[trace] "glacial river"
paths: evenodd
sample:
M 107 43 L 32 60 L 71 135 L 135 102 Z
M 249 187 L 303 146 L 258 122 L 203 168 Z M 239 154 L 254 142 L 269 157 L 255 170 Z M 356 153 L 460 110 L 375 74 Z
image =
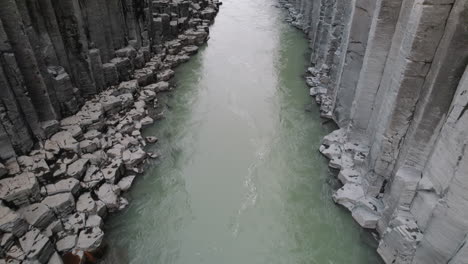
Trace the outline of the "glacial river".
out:
M 160 143 L 147 147 L 149 151 L 159 151 L 163 157 L 158 161 L 151 161 L 144 175 L 139 176 L 127 197 L 130 201 L 129 208 L 110 217 L 106 225 L 106 239 L 111 248 L 106 263 L 193 264 L 351 264 L 380 263 L 372 243 L 373 239 L 354 222 L 350 214 L 331 201 L 331 178 L 326 159 L 317 152 L 321 138 L 332 130 L 322 124 L 317 108 L 308 95 L 308 89 L 302 77 L 307 64 L 308 44 L 303 34 L 284 22 L 285 12 L 274 6 L 275 0 L 225 0 L 211 30 L 211 37 L 207 45 L 187 63 L 177 68 L 175 81 L 177 88 L 160 99 L 160 104 L 166 106 L 165 119 L 145 130 L 145 135 L 156 135 Z

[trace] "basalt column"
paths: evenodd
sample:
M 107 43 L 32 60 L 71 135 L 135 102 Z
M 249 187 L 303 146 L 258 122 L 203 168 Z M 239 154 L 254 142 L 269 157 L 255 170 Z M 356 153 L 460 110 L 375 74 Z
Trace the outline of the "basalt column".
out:
M 378 252 L 386 263 L 464 263 L 468 261 L 468 253 L 466 244 L 467 228 L 465 213 L 468 209 L 466 179 L 468 168 L 466 162 L 467 121 L 465 117 L 466 104 L 468 48 L 468 0 L 396 0 L 354 1 L 341 12 L 337 1 L 330 10 L 331 0 L 311 0 L 314 8 L 310 11 L 312 16 L 321 10 L 316 20 L 304 21 L 316 32 L 310 32 L 313 54 L 306 78 L 311 88 L 310 93 L 321 106 L 321 115 L 334 120 L 341 128 L 324 138 L 320 151 L 331 160 L 329 166 L 339 170 L 338 178 L 343 185 L 333 195 L 334 201 L 350 210 L 354 219 L 364 228 L 375 229 L 380 237 Z M 294 6 L 284 5 L 290 9 L 294 22 L 300 21 Z M 336 25 L 343 20 L 343 29 L 340 35 Z M 335 50 L 335 44 L 339 42 L 340 46 Z M 326 57 L 335 56 L 332 61 Z

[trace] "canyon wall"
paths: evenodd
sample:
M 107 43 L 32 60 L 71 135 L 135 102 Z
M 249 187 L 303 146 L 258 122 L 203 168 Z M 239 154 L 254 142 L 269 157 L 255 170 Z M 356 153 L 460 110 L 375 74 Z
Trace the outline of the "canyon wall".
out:
M 380 238 L 378 252 L 386 263 L 468 263 L 468 155 L 466 145 L 468 141 L 468 93 L 468 0 L 290 0 L 283 3 L 290 10 L 290 21 L 310 37 L 311 63 L 306 79 L 312 95 L 320 105 L 321 116 L 335 120 L 340 129 L 325 137 L 320 151 L 330 159 L 330 167 L 340 170 L 338 177 L 343 185 L 333 196 L 334 200 L 351 211 L 353 217 L 362 227 L 376 230 Z
M 209 27 L 218 11 L 219 2 L 215 0 L 160 0 L 156 1 L 138 0 L 1 0 L 0 5 L 0 263 L 87 263 L 103 253 L 103 221 L 108 214 L 125 208 L 129 202 L 120 195 L 129 189 L 135 177 L 143 173 L 146 158 L 158 159 L 158 154 L 146 152 L 143 146 L 159 141 L 153 136 L 142 137 L 141 128 L 163 118 L 164 106 L 158 103 L 158 95 L 174 88 L 169 81 L 176 73 L 171 69 L 189 60 L 208 39 Z

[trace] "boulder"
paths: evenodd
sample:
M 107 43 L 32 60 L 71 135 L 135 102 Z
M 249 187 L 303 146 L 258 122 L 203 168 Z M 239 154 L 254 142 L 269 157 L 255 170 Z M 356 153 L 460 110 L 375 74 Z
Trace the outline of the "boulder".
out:
M 84 174 L 88 167 L 89 160 L 87 159 L 78 159 L 78 160 L 70 164 L 67 169 L 67 175 L 76 179 L 81 180 Z
M 123 164 L 122 160 L 118 159 L 114 159 L 109 165 L 102 169 L 102 173 L 107 182 L 108 182 L 113 184 L 118 182 L 125 171 L 124 170 Z
M 83 135 L 84 139 L 91 140 L 95 139 L 96 138 L 100 138 L 102 137 L 102 133 L 96 130 L 90 130 Z
M 336 191 L 332 196 L 333 200 L 337 203 L 342 205 L 348 209 L 348 210 L 352 210 L 355 205 L 360 199 L 364 197 L 364 192 L 361 185 L 356 184 L 352 183 L 347 183 L 349 184 L 346 184 L 341 188 Z
M 53 212 L 50 208 L 45 205 L 41 203 L 35 203 L 19 209 L 18 212 L 29 224 L 41 230 L 46 228 L 48 226 L 55 220 L 55 216 Z
M 63 217 L 69 214 L 75 210 L 75 201 L 73 195 L 70 193 L 60 193 L 58 194 L 46 197 L 42 202 L 44 204 L 54 211 L 56 215 Z
M 112 211 L 118 209 L 119 205 L 119 199 L 118 195 L 117 195 L 120 190 L 114 185 L 108 183 L 104 183 L 97 191 L 96 194 L 101 201 L 105 204 L 108 209 Z
M 86 227 L 90 228 L 94 227 L 98 227 L 101 228 L 103 225 L 103 221 L 101 217 L 97 215 L 91 215 L 87 218 L 86 223 Z
M 64 229 L 72 233 L 77 233 L 82 229 L 85 227 L 86 220 L 86 216 L 85 214 L 80 212 L 76 212 L 76 213 L 69 215 L 64 219 L 61 221 L 63 221 Z
M 115 113 L 121 110 L 121 100 L 119 100 L 116 96 L 108 95 L 109 96 L 102 97 L 100 101 L 102 105 L 105 112 L 108 113 Z
M 73 178 L 67 178 L 69 179 L 65 179 L 61 180 L 54 184 L 50 184 L 45 186 L 48 195 L 54 195 L 60 193 L 72 193 L 74 196 L 79 192 L 80 188 L 80 183 L 77 179 Z
M 145 117 L 142 119 L 140 121 L 141 126 L 146 126 L 150 125 L 154 123 L 154 120 L 150 117 L 146 116 L 148 117 Z
M 37 228 L 33 228 L 24 235 L 19 240 L 21 247 L 23 250 L 27 260 L 33 261 L 37 261 L 39 263 L 46 263 L 55 251 L 53 245 L 50 241 L 48 237 L 43 235 Z
M 81 127 L 80 126 L 82 122 L 83 124 L 83 118 L 80 118 L 80 125 L 71 125 L 62 127 L 63 130 L 68 132 L 71 134 L 74 139 L 79 139 L 83 136 L 83 132 Z
M 76 245 L 78 236 L 74 234 L 73 235 L 69 235 L 64 237 L 56 242 L 56 247 L 57 251 L 62 252 L 67 252 L 73 249 Z
M 130 81 L 126 81 L 119 84 L 118 88 L 114 91 L 112 95 L 117 96 L 124 94 L 132 94 L 136 92 L 139 88 L 139 85 L 137 80 L 132 80 Z
M 76 153 L 78 153 L 79 146 L 78 142 L 74 139 L 71 133 L 67 131 L 60 131 L 52 136 L 50 140 L 57 143 L 61 149 L 65 150 L 66 151 L 72 151 Z
M 76 203 L 76 209 L 78 212 L 82 212 L 89 215 L 97 213 L 97 205 L 93 198 L 91 197 L 91 193 L 89 192 L 85 192 L 87 193 L 83 193 L 78 199 Z
M 86 139 L 87 140 L 84 140 L 79 143 L 82 153 L 90 153 L 96 151 L 99 147 L 99 141 L 98 139 L 98 143 L 94 141 Z
M 133 175 L 122 178 L 119 182 L 118 185 L 121 190 L 122 191 L 124 192 L 129 190 L 132 185 L 133 182 L 135 178 L 135 176 Z
M 157 79 L 161 81 L 167 81 L 171 79 L 174 75 L 175 73 L 174 71 L 170 69 L 167 69 L 162 71 L 157 74 Z
M 40 188 L 35 176 L 29 172 L 25 172 L 14 177 L 7 178 L 0 180 L 0 199 L 5 201 L 10 202 L 17 206 L 28 204 L 39 200 Z
M 146 152 L 141 149 L 142 148 L 138 148 L 134 151 L 132 151 L 128 149 L 124 151 L 122 155 L 122 159 L 124 163 L 126 168 L 130 170 L 136 167 L 142 163 L 145 160 L 146 156 Z
M 104 235 L 103 231 L 98 227 L 93 227 L 91 228 L 87 228 L 81 231 L 79 234 L 77 243 L 76 248 L 86 251 L 92 251 L 98 249 L 101 245 Z
M 44 149 L 47 151 L 51 152 L 56 155 L 59 154 L 60 150 L 60 148 L 57 142 L 49 140 L 46 140 L 44 145 Z
M 12 210 L 0 202 L 0 231 L 2 232 L 11 233 L 17 237 L 21 236 L 22 235 L 27 231 L 28 227 L 28 225 L 26 221 L 25 222 L 18 213 Z

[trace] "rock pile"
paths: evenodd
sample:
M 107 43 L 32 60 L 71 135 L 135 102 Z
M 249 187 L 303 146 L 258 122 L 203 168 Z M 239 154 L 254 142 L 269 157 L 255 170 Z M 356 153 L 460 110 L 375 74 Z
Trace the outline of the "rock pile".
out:
M 198 5 L 190 7 L 192 18 L 168 23 L 158 18 L 153 21 L 160 30 L 169 30 L 175 35 L 169 40 L 156 45 L 156 55 L 144 47 L 137 50 L 131 46 L 115 51 L 117 57 L 102 66 L 103 76 L 102 80 L 109 88 L 88 99 L 78 112 L 50 125 L 47 131 L 47 139 L 27 155 L 10 159 L 0 166 L 0 263 L 62 263 L 61 255 L 70 252 L 82 258 L 86 252 L 92 252 L 101 246 L 104 235 L 102 228 L 103 221 L 108 214 L 125 208 L 129 203 L 121 194 L 129 190 L 135 178 L 143 172 L 145 159 L 158 156 L 144 151 L 145 144 L 157 143 L 158 138 L 150 136 L 143 139 L 141 131 L 144 127 L 152 124 L 160 115 L 151 117 L 147 109 L 157 106 L 157 95 L 171 89 L 169 81 L 174 75 L 173 68 L 189 59 L 208 38 L 208 28 L 218 9 L 218 2 L 203 1 L 203 6 Z M 153 1 L 153 5 L 167 6 L 167 1 Z M 187 28 L 179 34 L 178 26 Z

